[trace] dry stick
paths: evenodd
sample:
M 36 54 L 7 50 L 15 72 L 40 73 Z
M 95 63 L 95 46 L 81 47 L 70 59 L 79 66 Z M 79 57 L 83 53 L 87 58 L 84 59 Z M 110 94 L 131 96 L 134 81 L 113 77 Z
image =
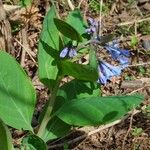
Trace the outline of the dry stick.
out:
M 150 62 L 145 62 L 147 63 L 142 63 L 130 65 L 128 65 L 128 67 L 132 67 L 141 66 L 150 65 Z
M 14 51 L 11 50 L 15 50 L 13 48 L 12 41 L 11 26 L 9 20 L 7 18 L 6 12 L 3 6 L 2 0 L 0 0 L 0 48 L 3 49 L 12 54 L 14 54 Z
M 140 23 L 141 22 L 150 20 L 150 17 L 142 19 L 126 22 L 125 22 L 118 24 L 118 26 L 122 26 L 126 25 L 133 24 L 136 22 L 136 23 Z
M 139 88 L 129 93 L 128 95 L 132 95 L 132 94 L 142 90 L 146 87 L 150 87 L 149 86 L 145 86 L 141 88 Z
M 3 5 L 4 8 L 7 13 L 10 13 L 15 11 L 21 8 L 21 6 L 15 5 Z
M 23 48 L 28 54 L 32 60 L 35 64 L 37 66 L 38 66 L 30 51 L 30 50 L 26 48 L 22 43 L 21 45 L 21 42 L 16 39 L 14 39 L 19 45 L 23 47 Z
M 26 37 L 26 30 L 24 27 L 21 31 L 22 41 L 22 45 L 27 48 L 28 48 L 28 45 Z M 26 52 L 22 46 L 21 62 L 21 66 L 25 67 L 23 66 L 25 66 L 25 60 Z
M 84 0 L 80 0 L 80 1 L 77 7 L 80 8 L 82 3 Z
M 101 38 L 102 33 L 102 29 L 101 31 L 102 27 L 102 10 L 103 0 L 100 1 L 100 6 L 99 19 L 99 33 L 98 33 Z
M 134 114 L 135 115 L 134 111 L 136 110 L 134 109 L 133 109 L 130 120 L 130 122 L 128 130 L 123 140 L 122 149 L 123 150 L 125 149 L 125 142 L 132 128 L 133 118 Z
M 72 11 L 73 10 L 74 10 L 75 7 L 74 6 L 71 1 L 72 0 L 67 0 L 68 5 Z
M 3 6 L 2 0 L 0 0 L 0 21 L 2 21 L 6 19 L 6 13 Z
M 83 19 L 86 20 L 86 13 L 88 9 L 89 6 L 87 1 L 85 0 L 85 4 L 84 5 L 85 7 L 84 8 Z

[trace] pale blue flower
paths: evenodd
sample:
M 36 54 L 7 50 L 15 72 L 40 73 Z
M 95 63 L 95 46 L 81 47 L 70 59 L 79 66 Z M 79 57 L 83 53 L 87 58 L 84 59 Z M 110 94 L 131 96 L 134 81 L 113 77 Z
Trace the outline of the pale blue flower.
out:
M 99 64 L 98 69 L 100 77 L 98 81 L 100 83 L 104 84 L 104 86 L 107 82 L 108 79 L 109 81 L 112 77 L 116 76 L 119 76 L 121 74 L 122 68 L 118 66 L 114 66 L 109 64 L 109 63 L 103 61 L 99 61 Z
M 90 17 L 89 16 L 88 21 L 89 26 L 98 27 L 98 22 L 94 19 Z
M 77 53 L 75 49 L 71 47 L 67 47 L 63 48 L 63 49 L 60 54 L 61 59 L 62 58 L 67 57 L 69 57 L 71 58 L 77 55 Z
M 119 46 L 119 44 L 114 42 L 112 42 L 114 43 L 110 45 L 106 45 L 105 47 L 111 55 L 114 60 L 118 60 L 119 61 L 121 65 L 126 65 L 126 67 L 129 63 L 129 60 L 130 54 L 129 50 L 124 49 L 120 49 Z
M 97 30 L 98 26 L 98 22 L 92 18 L 88 18 L 88 22 L 89 26 L 85 31 L 86 33 L 91 34 L 95 34 Z

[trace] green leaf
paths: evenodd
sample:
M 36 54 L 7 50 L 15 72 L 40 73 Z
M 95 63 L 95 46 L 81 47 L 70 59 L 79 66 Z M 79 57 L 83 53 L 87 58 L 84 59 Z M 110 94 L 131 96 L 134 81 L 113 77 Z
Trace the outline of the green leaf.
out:
M 131 43 L 129 44 L 133 47 L 137 45 L 138 44 L 138 40 L 136 36 L 134 34 L 131 38 Z
M 66 60 L 62 60 L 61 62 L 61 66 L 62 70 L 61 70 L 62 75 L 67 75 L 72 76 L 80 80 L 93 81 L 97 81 L 98 77 L 98 74 L 97 69 L 93 68 L 88 65 L 83 65 L 74 63 Z
M 67 83 L 66 83 L 58 89 L 57 96 L 56 98 L 54 107 L 53 112 L 54 114 L 60 107 L 61 109 L 61 107 L 64 103 L 69 101 L 75 99 L 87 98 L 95 96 L 100 96 L 100 90 L 98 84 L 93 82 L 88 82 L 80 80 L 75 79 L 71 81 Z
M 36 100 L 36 94 L 31 82 L 23 70 L 13 57 L 12 57 L 4 51 L 0 51 L 0 62 L 1 60 L 0 67 L 0 112 L 0 116 L 5 123 L 10 126 L 18 129 L 31 130 L 32 130 L 31 124 L 32 116 L 34 111 Z
M 69 24 L 77 30 L 79 34 L 80 32 L 81 36 L 84 32 L 85 34 L 86 24 L 84 22 L 83 17 L 82 17 L 79 9 L 74 9 L 74 10 L 70 12 L 68 16 L 66 22 L 67 20 L 68 25 Z
M 7 127 L 2 121 L 0 118 L 0 150 L 13 150 L 12 140 L 11 135 L 8 128 Z
M 88 125 L 98 125 L 107 123 L 119 119 L 125 115 L 128 111 L 134 107 L 135 107 L 141 103 L 143 99 L 143 97 L 139 96 L 113 96 L 111 97 L 94 97 L 82 99 L 77 99 L 67 102 L 60 108 L 56 114 L 57 116 L 65 122 L 71 125 L 83 126 Z
M 31 6 L 32 2 L 32 0 L 20 0 L 22 5 L 22 6 L 27 7 L 27 6 Z
M 41 137 L 46 143 L 49 139 L 50 140 L 55 139 L 61 137 L 65 135 L 70 131 L 71 127 L 70 125 L 64 122 L 60 119 L 57 117 L 55 117 L 49 121 L 47 127 L 46 126 L 45 131 Z
M 82 42 L 82 37 L 81 36 L 77 31 L 77 30 L 67 23 L 59 19 L 55 18 L 54 17 L 54 22 L 58 30 L 65 36 L 73 40 L 75 40 L 79 42 Z
M 62 101 L 67 102 L 65 101 L 69 101 L 73 99 L 78 99 L 91 97 L 96 96 L 100 96 L 100 90 L 98 84 L 97 84 L 93 82 L 88 82 L 80 80 L 75 79 L 71 81 L 67 83 L 66 82 L 63 86 L 62 85 L 58 91 L 56 99 L 60 100 L 59 101 L 57 105 L 58 106 Z
M 24 149 L 29 150 L 48 150 L 46 143 L 40 138 L 38 136 L 34 135 L 30 135 L 28 136 L 23 139 L 23 143 Z
M 55 81 L 57 77 L 58 73 L 57 58 L 58 58 L 59 44 L 60 39 L 59 38 L 59 32 L 56 27 L 54 23 L 53 18 L 56 17 L 56 14 L 54 6 L 53 5 L 47 14 L 44 20 L 42 32 L 40 38 L 38 52 L 38 62 L 39 68 L 38 66 L 39 77 L 42 83 L 43 82 L 46 86 L 51 87 L 55 84 Z

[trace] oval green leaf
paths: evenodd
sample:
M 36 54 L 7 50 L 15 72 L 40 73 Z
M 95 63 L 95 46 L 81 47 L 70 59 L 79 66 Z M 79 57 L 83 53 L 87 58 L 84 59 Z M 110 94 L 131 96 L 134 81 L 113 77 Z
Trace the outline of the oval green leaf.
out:
M 79 9 L 73 9 L 75 10 L 71 11 L 67 17 L 67 20 L 66 20 L 68 24 L 69 24 L 73 27 L 82 35 L 84 32 L 85 34 L 86 25 L 84 21 L 82 15 L 81 17 L 81 13 Z
M 83 126 L 88 125 L 98 125 L 108 123 L 121 118 L 122 117 L 130 110 L 134 107 L 135 107 L 141 103 L 143 99 L 143 97 L 139 96 L 114 96 L 110 97 L 96 97 L 81 99 L 76 99 L 65 103 L 58 111 L 56 115 L 65 122 L 71 125 Z
M 67 23 L 59 19 L 55 18 L 54 17 L 54 22 L 58 30 L 65 36 L 73 40 L 75 40 L 79 42 L 82 42 L 82 37 L 81 36 L 76 29 Z
M 5 52 L 4 51 L 0 51 L 0 62 L 1 60 L 0 67 L 0 112 L 0 116 L 5 123 L 10 126 L 18 129 L 31 130 L 32 130 L 31 124 L 32 116 L 34 111 L 36 100 L 36 94 L 31 82 L 23 70 L 20 66 L 15 59 Z
M 50 88 L 55 84 L 55 80 L 57 79 L 58 72 L 57 59 L 57 54 L 59 50 L 59 45 L 60 41 L 59 36 L 59 32 L 56 27 L 54 23 L 54 22 L 53 18 L 56 17 L 56 13 L 55 8 L 56 7 L 52 6 L 49 11 L 45 17 L 41 34 L 39 42 L 38 53 L 38 65 L 39 65 L 38 69 L 39 77 L 41 81 L 44 84 Z

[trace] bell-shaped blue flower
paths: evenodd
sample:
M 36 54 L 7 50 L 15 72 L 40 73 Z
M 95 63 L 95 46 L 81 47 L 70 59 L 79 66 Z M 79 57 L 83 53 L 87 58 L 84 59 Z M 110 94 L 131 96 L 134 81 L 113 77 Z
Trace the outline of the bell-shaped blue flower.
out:
M 126 64 L 126 67 L 129 63 L 129 60 L 130 54 L 129 50 L 121 49 L 119 48 L 119 44 L 114 42 L 112 42 L 114 43 L 110 45 L 106 45 L 105 47 L 111 55 L 114 60 L 118 60 L 120 63 L 120 64 L 125 66 Z
M 89 16 L 88 21 L 89 26 L 98 27 L 98 22 L 94 19 L 90 17 Z
M 104 84 L 104 86 L 107 82 L 107 80 L 109 80 L 114 76 L 119 76 L 121 74 L 122 68 L 118 66 L 114 66 L 109 64 L 109 63 L 103 61 L 99 61 L 99 64 L 98 69 L 100 77 L 98 81 L 100 83 Z
M 68 57 L 72 58 L 73 57 L 77 55 L 77 53 L 75 49 L 71 47 L 67 47 L 63 48 L 60 54 L 60 56 L 61 58 Z
M 89 26 L 85 31 L 86 33 L 91 34 L 95 34 L 97 30 L 98 26 L 98 22 L 92 18 L 88 18 L 88 22 Z

